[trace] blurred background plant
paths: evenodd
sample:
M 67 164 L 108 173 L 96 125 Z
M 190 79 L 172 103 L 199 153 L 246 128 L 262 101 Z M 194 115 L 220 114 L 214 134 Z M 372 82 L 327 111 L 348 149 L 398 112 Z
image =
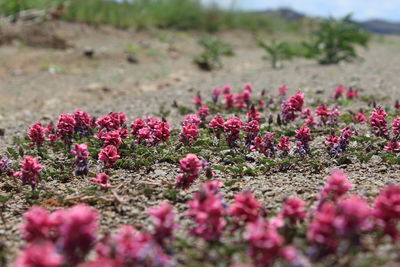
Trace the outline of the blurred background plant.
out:
M 317 29 L 311 33 L 310 41 L 303 43 L 307 51 L 305 56 L 309 58 L 316 58 L 320 64 L 336 64 L 342 61 L 351 61 L 358 57 L 356 49 L 357 46 L 367 47 L 368 42 L 370 39 L 370 34 L 360 28 L 360 25 L 351 20 L 351 15 L 348 15 L 341 19 L 336 19 L 332 18 L 320 21 Z
M 222 63 L 220 57 L 223 56 L 234 56 L 234 52 L 232 46 L 228 43 L 213 36 L 206 36 L 199 41 L 199 43 L 204 49 L 204 51 L 194 59 L 194 62 L 202 69 L 211 71 L 215 69 L 222 68 Z

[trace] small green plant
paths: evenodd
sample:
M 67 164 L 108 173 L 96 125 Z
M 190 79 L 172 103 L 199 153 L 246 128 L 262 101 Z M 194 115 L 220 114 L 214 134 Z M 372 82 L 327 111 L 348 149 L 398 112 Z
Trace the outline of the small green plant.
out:
M 316 58 L 320 64 L 336 64 L 342 61 L 351 61 L 357 57 L 356 46 L 358 45 L 366 47 L 371 36 L 366 31 L 362 30 L 358 24 L 352 21 L 350 14 L 342 19 L 330 19 L 321 21 L 317 30 L 311 34 L 311 41 L 303 44 L 308 51 L 305 56 L 309 58 Z
M 204 49 L 204 51 L 194 59 L 194 62 L 202 69 L 210 71 L 216 69 L 222 68 L 222 63 L 220 57 L 223 56 L 233 56 L 234 54 L 233 50 L 231 45 L 215 37 L 208 36 L 202 39 L 198 42 Z
M 268 56 L 264 56 L 263 59 L 270 60 L 272 68 L 277 69 L 284 67 L 283 66 L 282 61 L 286 60 L 290 60 L 294 57 L 293 56 L 297 55 L 297 52 L 294 44 L 284 41 L 279 42 L 275 40 L 274 40 L 269 44 L 268 44 L 262 41 L 259 41 L 259 46 L 265 49 L 265 50 L 268 54 Z

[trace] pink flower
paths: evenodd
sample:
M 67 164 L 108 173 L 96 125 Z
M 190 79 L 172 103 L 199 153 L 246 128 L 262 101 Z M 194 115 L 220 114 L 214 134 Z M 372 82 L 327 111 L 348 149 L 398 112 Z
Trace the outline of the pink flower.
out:
M 395 141 L 393 142 L 389 141 L 387 145 L 384 148 L 385 151 L 392 151 L 398 153 L 396 152 L 400 152 L 400 146 L 399 142 Z
M 259 136 L 254 139 L 254 147 L 258 152 L 263 154 L 267 157 L 273 157 L 277 149 L 276 148 L 275 140 L 273 138 L 276 134 L 277 133 L 268 132 L 263 136 L 265 137 L 259 137 Z
M 252 260 L 255 266 L 271 266 L 275 260 L 279 257 L 282 251 L 284 243 L 284 238 L 278 233 L 277 228 L 273 227 L 265 220 L 260 218 L 254 222 L 248 223 L 246 229 L 245 237 L 249 245 L 249 253 Z
M 225 104 L 227 109 L 228 109 L 232 108 L 235 100 L 234 95 L 231 93 L 227 93 L 229 94 L 225 94 Z
M 161 121 L 159 118 L 148 117 L 143 119 L 136 119 L 131 125 L 132 130 L 132 134 L 137 138 L 135 141 L 137 143 L 141 143 L 145 142 L 149 146 L 156 145 L 162 142 L 168 141 L 170 136 L 170 127 L 167 121 Z
M 372 214 L 372 210 L 368 205 L 366 201 L 358 196 L 350 196 L 350 197 L 340 200 L 338 204 L 338 213 L 335 219 L 334 224 L 336 228 L 337 233 L 341 236 L 348 238 L 353 238 L 361 233 L 362 230 L 367 230 L 371 225 L 370 221 L 370 217 Z
M 193 141 L 197 140 L 199 134 L 199 130 L 197 124 L 191 123 L 193 124 L 184 124 L 181 132 L 179 136 L 179 141 L 189 146 L 191 146 Z
M 75 124 L 75 132 L 77 132 L 81 134 L 81 137 L 88 136 L 90 132 L 90 130 L 94 125 L 95 123 L 93 118 L 87 113 L 79 109 L 77 109 L 74 114 Z
M 232 87 L 229 85 L 224 85 L 223 88 L 223 93 L 224 95 L 229 94 L 231 93 Z
M 211 120 L 209 124 L 209 127 L 213 129 L 217 138 L 219 138 L 224 129 L 224 125 L 225 121 L 222 116 L 218 115 L 215 115 Z
M 74 118 L 74 114 L 61 114 L 58 121 L 57 126 L 57 134 L 67 143 L 71 143 L 70 139 L 71 139 L 75 129 L 75 124 L 76 122 Z
M 347 176 L 343 171 L 339 170 L 333 170 L 330 177 L 327 181 L 325 186 L 321 192 L 321 197 L 324 198 L 333 198 L 331 199 L 336 200 L 338 199 L 345 194 L 352 188 L 352 184 L 347 178 Z
M 197 106 L 201 106 L 203 103 L 203 101 L 201 96 L 199 92 L 197 92 L 197 93 L 193 98 L 193 103 Z
M 234 217 L 235 223 L 244 222 L 244 223 L 253 222 L 257 220 L 261 214 L 261 203 L 257 201 L 257 200 L 251 192 L 242 192 L 244 193 L 239 193 L 235 195 L 234 199 L 234 203 L 230 206 L 228 210 L 228 214 Z
M 188 114 L 190 115 L 186 115 L 182 121 L 182 125 L 186 125 L 193 124 L 198 125 L 202 122 L 201 121 L 200 117 L 196 114 Z
M 103 147 L 105 147 L 109 145 L 112 145 L 116 147 L 117 148 L 119 148 L 122 143 L 122 139 L 120 135 L 120 131 L 119 130 L 115 130 L 113 131 L 102 131 L 95 137 L 97 137 L 103 141 Z
M 22 238 L 26 241 L 30 243 L 34 243 L 41 242 L 47 240 L 51 240 L 53 228 L 56 226 L 53 219 L 46 209 L 42 207 L 38 206 L 32 206 L 28 211 L 23 214 L 24 220 L 20 227 L 21 235 L 22 233 Z
M 96 121 L 97 128 L 98 126 L 100 130 L 104 129 L 108 131 L 116 130 L 122 127 L 127 120 L 128 119 L 126 115 L 122 112 L 118 113 L 114 113 L 112 112 L 100 118 Z
M 362 124 L 366 123 L 367 121 L 365 114 L 362 112 L 360 112 L 354 116 L 354 120 L 356 120 L 358 122 Z
M 75 172 L 75 175 L 79 176 L 83 175 L 87 175 L 88 171 L 88 162 L 87 162 L 89 154 L 87 145 L 85 144 L 75 144 L 75 150 L 72 150 L 70 153 L 75 156 L 75 160 L 74 164 L 77 168 Z
M 50 242 L 46 242 L 44 243 L 31 245 L 24 249 L 21 255 L 19 256 L 14 265 L 16 267 L 59 267 L 63 266 L 63 259 L 61 255 L 57 253 L 56 247 Z
M 251 120 L 255 120 L 259 122 L 261 121 L 260 113 L 254 106 L 253 104 L 250 109 L 248 111 L 246 115 L 246 119 Z
M 205 240 L 209 242 L 219 240 L 226 225 L 226 221 L 223 217 L 225 214 L 225 209 L 220 196 L 213 183 L 214 190 L 210 190 L 208 185 L 210 182 L 204 184 L 200 190 L 194 194 L 192 200 L 188 202 L 189 210 L 186 214 L 195 221 L 196 225 L 191 232 L 193 235 L 202 237 Z
M 353 89 L 350 87 L 347 92 L 346 94 L 346 98 L 349 99 L 353 99 L 358 98 L 358 91 L 354 89 Z
M 297 222 L 302 220 L 306 218 L 305 207 L 305 203 L 300 198 L 296 197 L 291 197 L 287 199 L 286 199 L 284 207 L 282 213 L 283 218 L 287 218 L 292 222 Z
M 114 164 L 120 157 L 120 155 L 119 155 L 116 147 L 112 145 L 108 145 L 100 151 L 99 156 L 99 160 L 104 163 L 104 165 L 106 169 L 111 168 Z
M 107 174 L 103 173 L 99 173 L 96 177 L 91 179 L 91 181 L 98 184 L 102 187 L 109 187 L 111 186 L 109 182 L 110 178 Z
M 215 88 L 212 92 L 212 99 L 213 103 L 217 103 L 218 101 L 219 96 L 222 92 L 219 88 Z
M 399 139 L 400 131 L 400 116 L 396 116 L 394 120 L 392 125 L 393 129 L 393 133 L 395 137 L 396 141 L 397 140 Z
M 241 93 L 238 93 L 235 95 L 234 96 L 235 107 L 240 108 L 245 108 L 247 105 L 248 101 L 250 97 L 250 96 L 248 92 L 249 91 L 245 91 Z M 226 96 L 228 96 L 227 94 Z
M 340 153 L 346 151 L 348 144 L 349 146 L 351 136 L 356 132 L 348 127 L 341 130 L 341 134 L 337 140 L 338 141 L 334 144 L 333 145 L 331 151 L 330 149 L 330 153 L 336 154 L 334 153 Z M 333 141 L 335 140 L 330 140 Z
M 198 111 L 198 115 L 201 119 L 202 120 L 204 121 L 208 115 L 210 115 L 208 106 L 203 105 L 199 107 Z
M 322 205 L 313 215 L 313 219 L 310 224 L 307 233 L 308 240 L 312 243 L 317 246 L 322 246 L 321 250 L 327 249 L 333 253 L 336 249 L 338 244 L 338 240 L 336 236 L 335 224 L 335 220 L 337 213 L 335 205 L 329 201 L 325 201 Z
M 290 152 L 290 141 L 288 136 L 284 136 L 280 138 L 279 142 L 280 143 L 276 146 L 278 150 L 280 150 L 286 154 Z
M 180 170 L 181 174 L 178 177 L 175 183 L 176 187 L 180 188 L 185 189 L 189 188 L 192 183 L 199 177 L 201 169 L 202 169 L 203 165 L 197 156 L 193 154 L 186 154 L 188 155 L 184 158 L 180 159 Z
M 61 218 L 62 222 L 59 228 L 60 237 L 58 242 L 67 262 L 71 264 L 76 264 L 82 261 L 93 245 L 96 239 L 96 231 L 98 223 L 98 212 L 94 209 L 84 204 L 79 204 L 61 212 Z
M 244 128 L 244 130 L 247 134 L 246 133 L 245 140 L 246 146 L 250 148 L 251 149 L 253 149 L 254 144 L 254 140 L 258 134 L 260 130 L 260 126 L 258 121 L 256 120 L 252 120 L 246 124 Z
M 383 226 L 384 233 L 390 235 L 393 241 L 397 241 L 400 237 L 399 231 L 397 229 L 397 225 L 400 219 L 400 187 L 395 185 L 389 185 L 380 191 L 379 195 L 378 195 L 375 200 L 374 217 L 378 220 L 379 225 Z
M 376 108 L 373 112 L 369 119 L 370 119 L 370 126 L 372 127 L 374 135 L 378 137 L 385 137 L 385 138 L 389 136 L 389 133 L 386 127 L 387 127 L 387 122 L 385 118 L 386 118 L 387 114 L 384 110 L 380 108 Z
M 342 85 L 338 85 L 340 86 L 337 86 L 333 95 L 333 98 L 336 99 L 340 98 L 343 94 L 346 89 L 346 87 Z
M 30 127 L 29 130 L 28 136 L 31 141 L 38 147 L 42 145 L 45 140 L 45 131 L 41 123 L 39 122 L 37 122 Z
M 310 153 L 309 142 L 312 141 L 311 132 L 311 131 L 307 126 L 303 126 L 296 130 L 295 131 L 295 136 L 298 141 L 296 143 L 297 146 L 296 153 L 305 154 L 306 154 Z
M 90 267 L 110 267 L 133 266 L 168 266 L 172 263 L 170 257 L 166 255 L 162 249 L 153 239 L 151 235 L 137 231 L 136 229 L 131 226 L 122 226 L 118 233 L 102 241 L 96 246 L 97 258 L 96 260 L 88 264 L 81 266 Z
M 243 91 L 246 91 L 250 93 L 253 91 L 253 85 L 249 83 L 245 84 L 243 87 Z
M 338 143 L 338 137 L 334 135 L 330 135 L 326 137 L 325 141 L 325 145 L 329 148 L 333 148 L 334 145 Z
M 300 92 L 299 92 L 294 95 L 288 99 L 284 101 L 283 102 L 281 106 L 282 110 L 283 119 L 287 121 L 292 121 L 297 118 L 297 114 L 294 113 L 299 112 L 301 112 L 304 104 L 304 93 Z
M 224 124 L 224 130 L 227 134 L 227 141 L 229 146 L 231 147 L 235 147 L 236 145 L 236 143 L 239 137 L 240 131 L 243 127 L 243 122 L 237 117 L 230 117 Z
M 43 167 L 39 163 L 37 158 L 34 158 L 30 156 L 25 156 L 24 161 L 24 162 L 19 165 L 22 171 L 14 173 L 14 177 L 19 177 L 21 180 L 23 185 L 27 184 L 31 185 L 32 189 L 33 190 L 39 182 L 39 174 Z
M 149 208 L 147 213 L 152 217 L 154 228 L 154 237 L 161 246 L 165 245 L 165 242 L 169 240 L 170 241 L 173 237 L 173 232 L 177 227 L 174 221 L 175 217 L 175 213 L 172 207 L 168 202 L 164 202 L 159 205 L 160 206 Z
M 278 90 L 279 96 L 284 97 L 286 94 L 288 90 L 288 87 L 286 85 L 282 84 L 283 85 L 280 85 Z

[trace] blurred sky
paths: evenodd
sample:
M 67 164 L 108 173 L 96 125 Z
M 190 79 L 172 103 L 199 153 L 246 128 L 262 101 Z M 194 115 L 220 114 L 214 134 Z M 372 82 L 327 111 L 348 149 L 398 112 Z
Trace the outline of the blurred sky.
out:
M 358 20 L 377 19 L 384 19 L 396 22 L 400 22 L 400 0 L 200 0 L 206 3 L 216 2 L 219 6 L 227 8 L 231 6 L 233 1 L 236 8 L 247 10 L 258 10 L 273 9 L 281 7 L 289 7 L 293 9 L 309 15 L 320 16 L 330 16 L 341 17 L 349 13 L 353 13 L 353 17 Z

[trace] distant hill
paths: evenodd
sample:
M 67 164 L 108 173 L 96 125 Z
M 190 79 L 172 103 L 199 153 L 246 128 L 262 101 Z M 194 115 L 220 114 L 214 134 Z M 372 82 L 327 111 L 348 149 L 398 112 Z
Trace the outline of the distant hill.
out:
M 273 16 L 280 17 L 284 19 L 289 21 L 293 21 L 298 20 L 304 17 L 305 17 L 305 15 L 301 13 L 296 11 L 289 8 L 279 8 L 281 9 L 272 10 L 268 10 L 259 12 L 268 16 Z
M 364 29 L 371 32 L 379 34 L 400 34 L 400 23 L 394 23 L 383 20 L 375 19 L 374 20 L 370 20 L 362 22 L 359 22 L 360 26 Z M 308 16 L 290 8 L 281 8 L 279 9 L 269 10 L 258 12 L 270 16 L 275 16 L 280 17 L 288 21 L 295 21 L 303 18 Z M 311 17 L 308 18 L 312 19 Z
M 388 22 L 384 20 L 380 20 L 376 19 L 377 20 L 369 20 L 361 23 L 361 27 L 369 31 L 380 34 L 400 34 L 400 23 L 394 23 Z

